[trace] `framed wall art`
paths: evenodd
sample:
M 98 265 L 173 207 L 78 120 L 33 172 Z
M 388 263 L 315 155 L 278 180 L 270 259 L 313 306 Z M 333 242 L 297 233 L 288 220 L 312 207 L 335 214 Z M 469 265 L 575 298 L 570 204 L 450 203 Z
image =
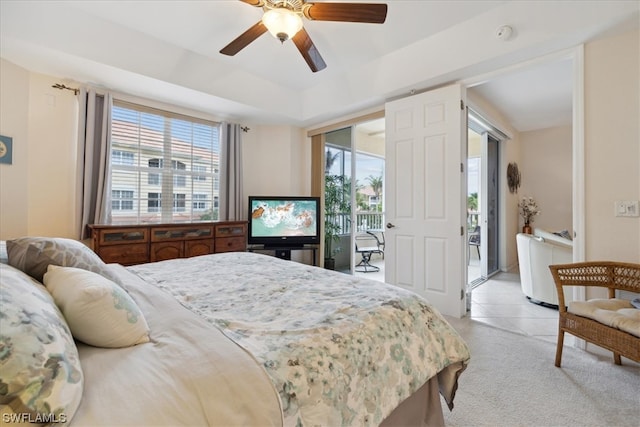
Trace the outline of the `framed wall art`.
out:
M 8 164 L 12 164 L 12 138 L 6 136 L 0 135 L 0 163 Z

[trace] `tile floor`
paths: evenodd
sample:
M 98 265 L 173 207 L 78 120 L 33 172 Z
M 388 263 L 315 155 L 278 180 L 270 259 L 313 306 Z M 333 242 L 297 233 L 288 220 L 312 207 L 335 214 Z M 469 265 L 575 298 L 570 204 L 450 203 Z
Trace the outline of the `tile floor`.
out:
M 518 273 L 510 273 L 500 272 L 472 290 L 470 319 L 500 328 L 547 340 L 555 343 L 557 339 L 558 317 L 558 310 L 532 303 L 522 293 Z
M 477 286 L 472 290 L 470 319 L 496 327 L 547 340 L 555 343 L 557 339 L 558 317 L 558 311 L 555 309 L 531 303 L 524 295 L 521 290 L 520 281 L 518 272 L 512 273 L 500 272 L 488 280 Z M 380 267 L 380 272 L 357 273 L 355 275 L 384 282 L 384 260 L 374 257 L 370 263 Z M 477 258 L 472 255 L 469 266 L 469 281 L 479 277 L 479 264 Z

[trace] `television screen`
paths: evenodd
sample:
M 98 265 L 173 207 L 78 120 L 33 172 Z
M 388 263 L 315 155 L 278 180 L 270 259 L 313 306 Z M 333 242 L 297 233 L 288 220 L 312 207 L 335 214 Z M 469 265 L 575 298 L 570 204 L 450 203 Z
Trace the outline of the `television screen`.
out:
M 296 246 L 319 243 L 319 197 L 266 197 L 250 196 L 249 201 L 249 244 L 262 244 L 266 246 Z

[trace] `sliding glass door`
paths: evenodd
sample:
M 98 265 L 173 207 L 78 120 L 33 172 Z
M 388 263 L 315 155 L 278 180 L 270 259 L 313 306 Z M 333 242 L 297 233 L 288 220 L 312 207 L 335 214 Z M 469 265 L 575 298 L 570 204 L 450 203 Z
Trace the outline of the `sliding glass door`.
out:
M 472 287 L 483 282 L 489 277 L 499 271 L 499 187 L 500 183 L 499 170 L 499 150 L 500 140 L 478 122 L 478 118 L 469 121 L 467 171 L 468 187 L 467 225 L 468 237 L 468 282 Z
M 324 198 L 325 204 L 325 267 L 339 271 L 350 273 L 352 269 L 351 230 L 352 194 L 351 188 L 352 176 L 352 126 L 326 133 L 325 138 Z
M 383 188 L 384 178 L 384 119 L 358 124 L 324 134 L 324 169 L 325 235 L 329 234 L 325 240 L 325 258 L 333 259 L 327 264 L 333 264 L 333 269 L 346 273 L 365 272 L 369 278 L 384 280 L 384 228 Z M 366 240 L 366 247 L 376 247 L 376 251 L 363 253 L 361 249 Z M 365 260 L 367 264 L 363 267 Z
M 487 132 L 483 133 L 483 169 L 486 171 L 483 177 L 482 192 L 484 197 L 482 199 L 482 211 L 486 213 L 483 217 L 484 231 L 480 235 L 487 244 L 481 246 L 481 250 L 484 260 L 481 264 L 482 276 L 486 278 L 498 272 L 498 265 L 499 261 L 498 257 L 499 203 L 499 158 L 498 154 L 499 144 L 499 140 Z

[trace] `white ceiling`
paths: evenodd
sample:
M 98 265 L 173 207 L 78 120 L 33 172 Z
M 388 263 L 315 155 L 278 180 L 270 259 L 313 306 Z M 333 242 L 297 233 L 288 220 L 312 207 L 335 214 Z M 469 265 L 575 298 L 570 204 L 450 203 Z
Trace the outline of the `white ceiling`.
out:
M 261 10 L 237 0 L 181 1 L 23 1 L 1 0 L 0 5 L 0 57 L 30 70 L 59 77 L 62 83 L 84 83 L 212 113 L 215 117 L 248 123 L 288 124 L 305 127 L 314 126 L 360 111 L 380 107 L 387 100 L 449 82 L 462 81 L 589 41 L 609 33 L 638 27 L 640 1 L 489 1 L 477 0 L 413 1 L 389 0 L 387 21 L 383 25 L 305 21 L 305 27 L 327 64 L 327 69 L 312 74 L 292 42 L 281 43 L 267 33 L 231 58 L 217 52 L 261 18 Z M 519 131 L 566 124 L 571 118 L 571 61 L 564 60 L 523 68 L 474 84 L 473 88 L 499 108 Z M 514 28 L 514 36 L 506 41 L 496 38 L 497 27 L 507 24 Z

